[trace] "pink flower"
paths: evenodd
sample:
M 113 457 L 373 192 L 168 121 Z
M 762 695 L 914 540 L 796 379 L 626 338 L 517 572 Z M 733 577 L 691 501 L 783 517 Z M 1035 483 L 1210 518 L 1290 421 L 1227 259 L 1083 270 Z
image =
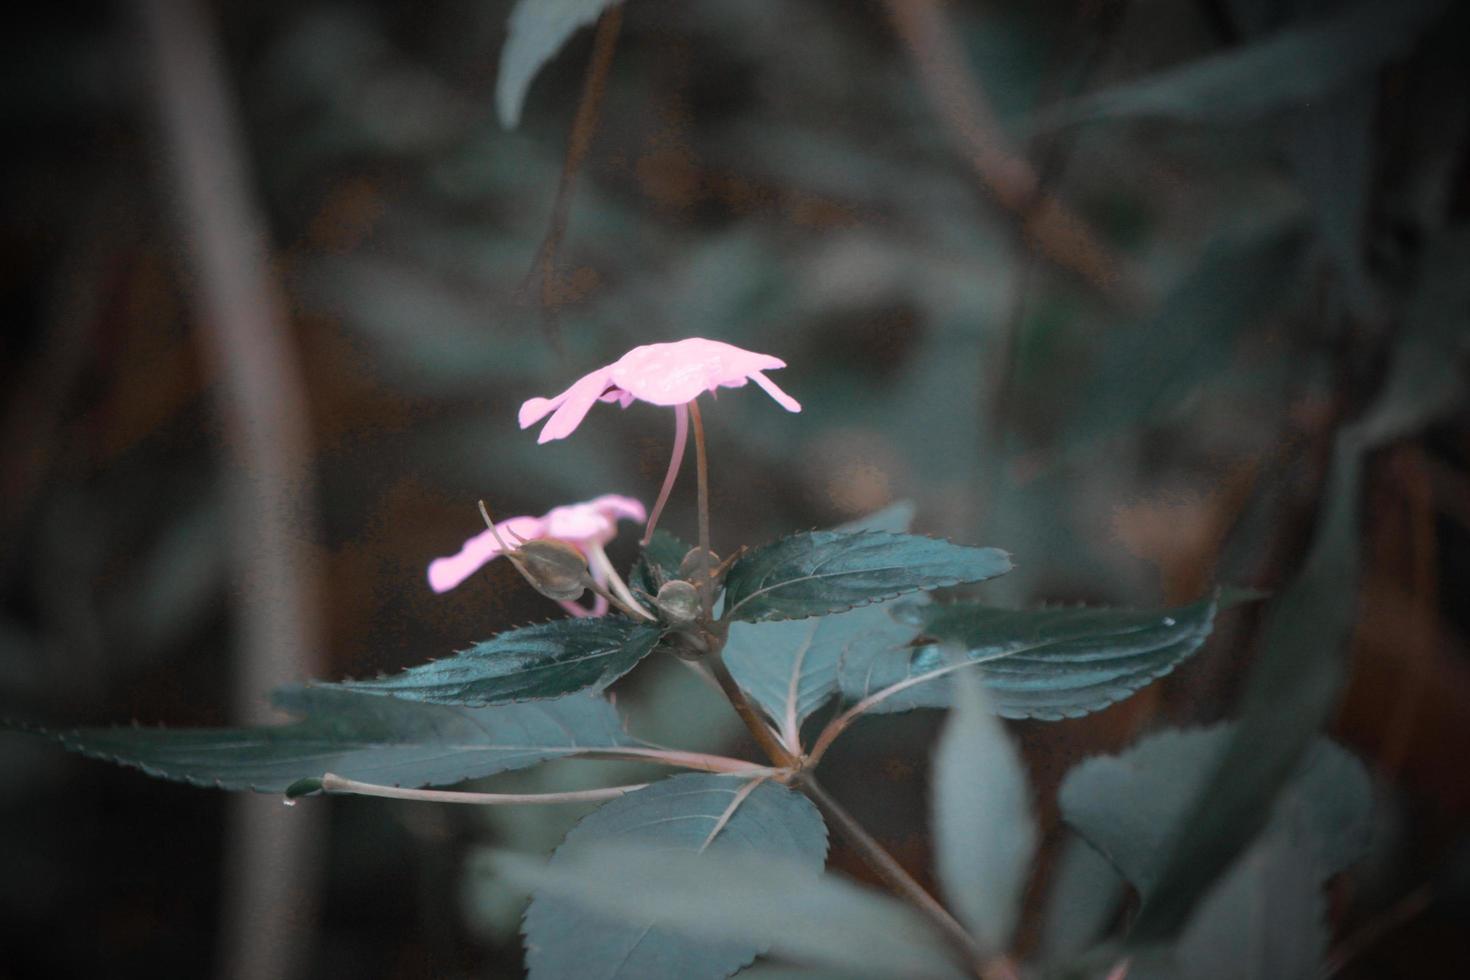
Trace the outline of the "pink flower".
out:
M 662 406 L 686 405 L 702 393 L 721 387 L 742 387 L 751 379 L 787 410 L 799 413 L 801 406 L 761 372 L 786 367 L 785 362 L 773 356 L 752 352 L 722 342 L 699 338 L 690 339 L 635 347 L 616 362 L 587 374 L 555 398 L 531 398 L 519 409 L 519 426 L 526 429 L 549 414 L 553 415 L 538 436 L 538 444 L 565 437 L 575 430 L 596 401 L 617 402 L 625 408 L 636 399 Z
M 517 516 L 496 523 L 495 528 L 513 549 L 520 542 L 539 539 L 555 539 L 573 545 L 587 557 L 592 578 L 601 585 L 606 584 L 610 565 L 602 547 L 617 534 L 617 522 L 621 519 L 644 521 L 647 515 L 643 504 L 632 498 L 609 494 L 584 502 L 558 507 L 539 517 Z M 501 554 L 503 550 L 494 533 L 488 528 L 467 541 L 456 555 L 435 560 L 428 566 L 428 582 L 435 592 L 442 593 L 455 588 L 481 567 Z M 561 603 L 573 616 L 602 615 L 607 609 L 607 601 L 599 596 L 591 611 L 570 601 Z
M 539 444 L 571 435 L 597 401 L 616 402 L 625 409 L 635 400 L 676 408 L 676 432 L 673 458 L 643 539 L 647 541 L 671 490 L 686 443 L 688 420 L 687 405 L 703 393 L 722 387 L 742 387 L 751 379 L 789 412 L 800 412 L 801 406 L 762 372 L 786 367 L 785 362 L 773 356 L 749 351 L 723 342 L 693 337 L 680 341 L 635 347 L 617 361 L 585 375 L 565 391 L 552 398 L 530 398 L 520 408 L 518 421 L 523 430 L 551 414 L 537 439 Z

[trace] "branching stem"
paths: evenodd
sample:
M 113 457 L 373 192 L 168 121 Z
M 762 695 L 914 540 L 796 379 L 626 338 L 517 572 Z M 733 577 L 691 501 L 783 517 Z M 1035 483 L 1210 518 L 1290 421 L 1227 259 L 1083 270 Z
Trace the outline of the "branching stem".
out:
M 821 787 L 810 770 L 805 770 L 796 778 L 796 784 L 819 808 L 828 822 L 891 889 L 912 904 L 930 920 L 966 963 L 982 975 L 990 975 L 988 969 L 982 967 L 985 957 L 975 941 L 944 907 L 907 872 L 858 822 L 854 817 Z
M 710 652 L 700 659 L 709 669 L 723 692 L 754 738 L 776 767 L 783 768 L 792 768 L 799 765 L 799 758 L 792 755 L 750 701 L 731 674 L 723 660 L 721 650 L 723 640 L 712 640 Z

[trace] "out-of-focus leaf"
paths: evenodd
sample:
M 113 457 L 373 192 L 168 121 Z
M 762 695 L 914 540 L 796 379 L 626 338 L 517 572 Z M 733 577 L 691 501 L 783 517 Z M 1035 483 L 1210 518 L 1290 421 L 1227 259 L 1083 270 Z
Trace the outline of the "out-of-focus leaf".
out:
M 690 937 L 702 937 L 707 948 L 726 943 L 748 950 L 764 949 L 795 962 L 841 969 L 851 976 L 956 978 L 968 975 L 946 959 L 943 941 L 917 913 L 898 901 L 835 876 L 816 873 L 816 869 L 753 852 L 753 843 L 740 852 L 694 854 L 609 842 L 580 853 L 576 859 L 546 863 L 504 853 L 493 860 L 498 871 L 513 882 L 534 887 L 540 896 L 587 907 L 612 921 L 636 922 L 654 919 Z M 709 971 L 678 973 L 679 961 L 652 974 L 596 972 L 602 957 L 582 962 L 567 975 L 582 977 L 626 976 L 675 977 L 726 976 Z
M 662 631 L 657 626 L 618 617 L 564 619 L 507 631 L 447 658 L 414 667 L 392 676 L 368 680 L 350 680 L 318 686 L 435 703 L 476 706 L 556 697 L 587 688 L 601 690 L 625 674 L 652 651 Z
M 1053 878 L 1038 946 L 1038 954 L 1045 962 L 1054 963 L 1079 955 L 1100 940 L 1116 914 L 1125 893 L 1125 883 L 1110 862 L 1084 839 L 1071 835 L 1062 851 Z
M 526 93 L 533 78 L 545 63 L 552 58 L 577 29 L 595 22 L 602 12 L 621 0 L 519 0 L 510 17 L 507 41 L 501 53 L 496 93 L 497 113 L 503 126 L 511 130 L 518 125 Z
M 955 704 L 938 742 L 933 769 L 933 836 L 938 874 L 953 909 L 986 953 L 994 956 L 1008 949 L 1037 838 L 1026 775 L 1008 735 L 986 701 L 981 684 L 969 672 L 961 671 L 954 676 Z
M 428 268 L 399 260 L 354 255 L 306 265 L 297 291 L 303 301 L 340 318 L 355 343 L 371 352 L 379 369 L 396 384 L 407 389 L 441 397 L 447 393 L 483 393 L 489 383 L 517 382 L 553 373 L 557 363 L 544 344 L 529 342 L 508 331 L 495 331 L 485 301 L 493 294 L 486 288 L 478 298 L 452 286 L 452 281 Z
M 1230 360 L 1237 335 L 1278 307 L 1289 284 L 1294 283 L 1301 236 L 1295 227 L 1277 222 L 1268 227 L 1217 240 L 1206 248 L 1196 267 L 1173 288 L 1158 310 L 1142 324 L 1120 329 L 1107 346 L 1072 425 L 1070 440 L 1076 447 L 1152 421 L 1175 408 Z
M 838 690 L 838 665 L 845 656 L 865 659 L 903 648 L 916 635 L 916 627 L 894 620 L 890 602 L 811 619 L 756 623 L 732 623 L 724 655 L 732 675 L 780 727 L 783 735 L 794 742 L 803 721 Z
M 1441 234 L 1430 241 L 1420 262 L 1418 286 L 1406 307 L 1401 333 L 1395 346 L 1390 374 L 1371 411 L 1360 424 L 1365 447 L 1377 446 L 1411 433 L 1441 413 L 1463 401 L 1466 390 L 1464 357 L 1470 332 L 1470 279 L 1464 272 L 1470 265 L 1470 232 L 1459 230 Z
M 833 530 L 845 532 L 879 531 L 893 533 L 906 533 L 910 531 L 916 512 L 916 505 L 911 500 L 901 500 L 890 504 L 876 512 L 843 524 Z
M 947 708 L 953 701 L 952 675 L 962 670 L 946 656 L 946 646 L 964 649 L 967 663 L 976 664 L 993 709 L 1003 717 L 1051 720 L 1081 716 L 1123 699 L 1174 668 L 1201 646 L 1212 630 L 1217 604 L 1214 598 L 1163 612 L 1097 608 L 995 609 L 972 603 L 938 604 L 914 609 L 924 631 L 943 642 L 916 648 L 854 649 L 840 664 L 839 681 L 845 698 L 858 702 L 901 684 L 907 685 L 877 702 L 870 710 L 879 713 L 926 707 Z
M 288 725 L 247 729 L 171 729 L 128 727 L 80 729 L 57 736 L 65 747 L 82 754 L 138 768 L 151 775 L 203 786 L 279 793 L 298 779 L 331 773 L 362 781 L 398 786 L 446 785 L 595 749 L 641 744 L 625 734 L 614 707 L 603 698 L 581 695 L 540 702 L 480 708 L 455 708 L 311 687 L 295 687 L 276 691 L 275 704 L 303 718 Z
M 692 934 L 668 903 L 674 897 L 657 881 L 660 862 L 687 857 L 673 883 L 723 894 L 730 886 L 718 858 L 739 866 L 752 859 L 770 860 L 803 881 L 817 877 L 826 859 L 826 826 L 810 800 L 776 783 L 731 776 L 688 774 L 666 779 L 601 806 L 572 829 L 545 868 L 504 855 L 494 861 L 510 878 L 535 887 L 535 896 L 523 922 L 530 978 L 643 978 L 648 977 L 723 978 L 751 961 L 765 946 L 760 936 Z M 629 876 L 621 870 L 608 876 L 594 870 L 600 856 L 625 859 L 631 850 L 644 859 Z
M 634 564 L 629 576 L 629 583 L 633 588 L 642 590 L 653 596 L 657 595 L 660 581 L 668 581 L 676 578 L 682 561 L 691 549 L 688 545 L 673 535 L 658 528 L 653 535 L 648 544 Z
M 1152 951 L 1140 955 L 1128 974 L 1138 980 L 1314 980 L 1321 975 L 1322 960 L 1327 948 L 1326 905 L 1319 879 L 1308 856 L 1294 846 L 1289 834 L 1273 832 L 1246 853 L 1201 903 L 1172 949 L 1160 952 Z
M 1202 787 L 1236 735 L 1235 726 L 1225 725 L 1190 731 L 1168 730 L 1148 737 L 1120 755 L 1092 758 L 1069 771 L 1057 797 L 1064 819 L 1115 866 L 1141 893 L 1147 906 L 1153 900 L 1175 843 L 1187 832 L 1186 821 Z M 1343 749 L 1320 739 L 1290 777 L 1290 783 L 1274 807 L 1273 829 L 1291 833 L 1298 848 L 1314 862 L 1320 882 L 1356 860 L 1367 847 L 1372 801 L 1364 768 Z
M 1010 570 L 1010 557 L 998 549 L 966 547 L 927 537 L 879 532 L 814 531 L 797 534 L 754 549 L 736 561 L 725 578 L 725 617 L 747 622 L 806 618 L 836 612 L 913 592 L 982 581 Z
M 1358 577 L 1358 528 L 1361 458 L 1357 437 L 1346 432 L 1339 437 L 1324 495 L 1323 512 L 1306 565 L 1270 608 L 1262 631 L 1259 657 L 1248 678 L 1237 725 L 1190 806 L 1159 876 L 1153 902 L 1146 902 L 1131 934 L 1143 943 L 1175 935 L 1203 893 L 1261 831 L 1281 790 L 1293 776 L 1335 704 L 1344 674 L 1344 650 L 1353 623 Z
M 1405 0 L 1389 4 L 1376 0 L 1362 0 L 1319 22 L 1290 27 L 1261 40 L 1077 100 L 1045 119 L 1045 125 L 1054 126 L 1107 118 L 1163 118 L 1202 122 L 1245 122 L 1272 111 L 1301 106 L 1323 98 L 1354 79 L 1402 56 L 1447 5 L 1446 0 Z
M 1319 238 L 1337 271 L 1348 306 L 1359 312 L 1369 312 L 1377 299 L 1365 273 L 1365 236 L 1371 169 L 1372 137 L 1377 88 L 1371 79 L 1354 83 L 1319 104 L 1288 115 L 1284 129 L 1284 148 L 1311 208 Z

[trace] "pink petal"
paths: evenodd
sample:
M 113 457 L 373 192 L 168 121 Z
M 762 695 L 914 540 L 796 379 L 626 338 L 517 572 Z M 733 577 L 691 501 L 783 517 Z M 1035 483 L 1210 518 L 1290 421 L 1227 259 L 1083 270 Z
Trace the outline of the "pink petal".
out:
M 550 399 L 539 397 L 534 397 L 524 402 L 519 411 L 518 416 L 519 428 L 525 429 L 544 417 L 565 400 L 566 393 L 555 399 Z
M 797 401 L 786 393 L 760 371 L 753 371 L 750 375 L 751 379 L 783 407 L 791 412 L 801 412 L 801 406 Z
M 567 437 L 575 430 L 608 386 L 609 368 L 602 368 L 583 377 L 559 397 L 561 403 L 548 421 L 538 437 L 538 444 Z
M 609 517 L 637 521 L 641 522 L 647 520 L 647 510 L 639 500 L 630 497 L 612 494 L 606 494 L 589 501 L 588 505 Z
M 501 554 L 501 547 L 488 528 L 466 541 L 457 555 L 434 560 L 428 567 L 428 581 L 435 593 L 443 593 L 458 586 L 481 567 Z M 513 548 L 514 542 L 510 535 L 514 535 L 527 539 L 543 536 L 543 520 L 521 515 L 496 524 L 497 529 Z
M 632 349 L 610 368 L 611 381 L 640 400 L 655 404 L 669 406 L 690 402 L 703 393 L 720 386 L 737 387 L 745 384 L 752 372 L 785 367 L 784 362 L 775 357 L 745 350 L 726 343 L 700 338 L 690 338 L 679 342 L 648 345 Z

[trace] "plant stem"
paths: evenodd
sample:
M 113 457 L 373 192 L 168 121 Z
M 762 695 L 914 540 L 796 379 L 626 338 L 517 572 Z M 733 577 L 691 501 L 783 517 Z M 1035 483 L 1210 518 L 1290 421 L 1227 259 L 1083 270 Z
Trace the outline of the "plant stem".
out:
M 597 802 L 615 798 L 644 787 L 649 784 L 636 784 L 557 793 L 505 794 L 403 788 L 362 782 L 327 773 L 322 778 L 322 791 L 329 793 L 344 793 L 395 799 L 480 805 Z
M 626 761 L 655 763 L 708 772 L 747 775 L 758 775 L 774 772 L 769 768 L 744 760 L 715 755 L 655 747 L 628 746 L 617 748 L 601 748 L 589 749 L 576 753 L 578 758 L 601 759 L 614 759 Z
M 919 909 L 936 927 L 967 964 L 982 975 L 988 976 L 995 972 L 984 966 L 986 958 L 974 940 L 943 906 L 932 896 L 859 824 L 855 818 L 821 787 L 810 770 L 804 770 L 797 776 L 796 783 L 815 803 L 828 821 L 876 874 L 895 892 Z
M 708 475 L 706 443 L 701 414 L 696 401 L 690 401 L 688 407 L 693 425 L 696 447 L 698 498 L 698 536 L 700 581 L 699 586 L 705 618 L 711 618 L 713 610 L 713 584 L 711 580 L 709 563 L 710 547 Z
M 669 497 L 684 457 L 687 443 L 688 429 L 688 406 L 682 404 L 674 406 L 676 426 L 671 458 L 663 483 L 656 501 L 647 521 L 640 545 L 646 548 L 650 542 L 655 529 Z
M 699 660 L 708 666 L 715 679 L 735 710 L 760 746 L 775 765 L 780 768 L 790 768 L 799 764 L 799 759 L 791 754 L 750 702 L 725 665 L 721 652 L 722 640 L 710 636 L 711 650 Z

